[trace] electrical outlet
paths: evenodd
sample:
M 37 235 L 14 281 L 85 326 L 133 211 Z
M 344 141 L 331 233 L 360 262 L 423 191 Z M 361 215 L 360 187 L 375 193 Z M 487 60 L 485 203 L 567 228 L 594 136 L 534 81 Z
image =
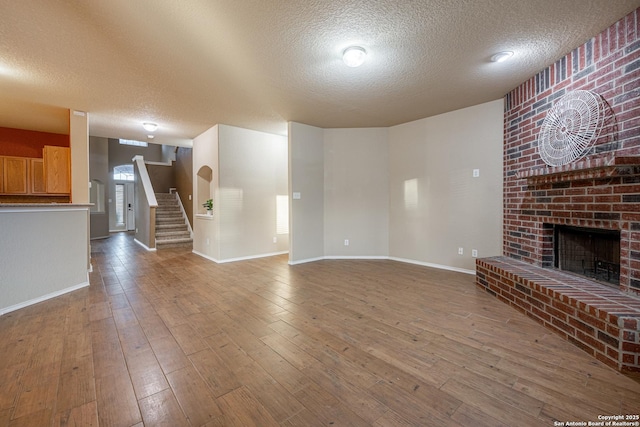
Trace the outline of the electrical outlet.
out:
M 478 169 L 473 169 L 472 174 L 473 177 L 476 178 L 480 176 L 480 170 Z
M 464 251 L 462 247 L 459 247 L 458 249 L 458 253 L 459 255 L 463 255 Z
M 209 238 L 206 238 L 206 245 L 209 246 L 210 242 Z
M 273 237 L 273 243 L 277 243 L 277 237 Z
M 476 249 L 472 249 L 472 253 L 471 253 L 474 258 L 478 256 L 478 251 Z
M 348 239 L 345 239 L 344 242 L 344 246 L 349 246 L 349 242 L 350 243 Z

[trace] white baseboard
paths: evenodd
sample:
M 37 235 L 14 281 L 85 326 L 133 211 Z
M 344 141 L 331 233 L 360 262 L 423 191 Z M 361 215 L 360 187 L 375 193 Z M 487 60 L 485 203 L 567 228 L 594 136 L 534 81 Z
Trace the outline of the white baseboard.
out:
M 384 256 L 324 256 L 322 257 L 312 258 L 294 261 L 289 261 L 289 265 L 295 265 L 325 260 L 389 260 L 411 264 L 451 271 L 474 275 L 476 274 L 475 270 L 471 270 L 454 267 L 438 264 L 408 259 Z
M 106 239 L 110 237 L 111 237 L 111 235 L 107 235 L 105 236 L 101 236 L 91 237 L 90 240 L 95 240 Z
M 315 258 L 312 258 L 299 260 L 293 261 L 289 261 L 289 265 L 295 265 L 307 263 L 312 262 L 321 261 L 325 259 L 325 257 L 319 257 Z
M 244 257 L 232 258 L 221 260 L 216 259 L 195 250 L 192 250 L 193 253 L 197 255 L 212 261 L 219 264 L 233 262 L 262 258 L 281 255 L 288 254 L 288 251 L 269 253 L 263 254 Z
M 62 290 L 51 293 L 17 304 L 4 308 L 0 308 L 0 316 L 1 316 L 10 312 L 24 308 L 34 304 L 36 304 L 65 294 L 89 286 L 89 281 L 87 276 L 87 281 L 83 283 L 66 288 Z
M 214 262 L 217 263 L 219 263 L 220 262 L 216 259 L 212 257 L 202 253 L 196 250 L 192 250 L 192 254 L 193 253 L 199 256 Z
M 387 260 L 390 258 L 387 256 L 326 256 L 322 259 L 329 260 Z
M 390 260 L 417 265 L 434 268 L 451 271 L 474 275 L 476 274 L 475 270 L 471 270 L 454 267 L 444 265 L 425 262 L 415 260 L 400 258 L 392 257 L 387 258 Z
M 155 249 L 157 248 L 150 248 L 141 242 L 134 238 L 134 242 L 141 246 L 148 251 L 152 252 L 157 250 Z

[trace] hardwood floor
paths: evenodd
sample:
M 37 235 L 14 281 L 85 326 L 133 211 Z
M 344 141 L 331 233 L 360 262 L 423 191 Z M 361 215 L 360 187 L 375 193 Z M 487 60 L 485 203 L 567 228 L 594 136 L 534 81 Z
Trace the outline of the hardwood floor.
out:
M 89 287 L 0 317 L 0 426 L 342 426 L 553 426 L 555 421 L 598 421 L 598 415 L 637 414 L 640 409 L 640 383 L 608 368 L 524 316 L 474 287 L 474 276 L 388 261 L 375 260 L 335 260 L 288 266 L 284 256 L 217 265 L 180 248 L 151 253 L 143 250 L 125 233 L 92 243 L 93 267 Z

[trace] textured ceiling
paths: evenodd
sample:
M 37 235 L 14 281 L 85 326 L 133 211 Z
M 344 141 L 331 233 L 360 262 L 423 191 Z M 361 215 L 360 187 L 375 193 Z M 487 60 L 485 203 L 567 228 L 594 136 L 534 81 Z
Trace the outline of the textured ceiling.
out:
M 183 145 L 216 123 L 221 123 L 285 135 L 287 120 L 323 127 L 374 127 L 394 125 L 496 99 L 639 6 L 640 0 L 291 0 L 0 0 L 0 125 L 63 132 L 69 124 L 58 119 L 69 108 L 89 112 L 91 135 L 147 140 L 141 121 L 159 122 L 156 142 Z M 341 50 L 356 43 L 370 52 L 363 67 L 347 68 L 341 60 Z M 502 50 L 514 50 L 514 57 L 506 63 L 490 63 L 491 55 Z

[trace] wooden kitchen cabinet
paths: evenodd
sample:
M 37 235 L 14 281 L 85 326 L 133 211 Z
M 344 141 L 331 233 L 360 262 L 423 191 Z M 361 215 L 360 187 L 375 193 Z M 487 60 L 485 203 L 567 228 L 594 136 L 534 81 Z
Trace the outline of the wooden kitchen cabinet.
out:
M 31 196 L 46 197 L 56 197 L 69 196 L 71 187 L 70 178 L 70 147 L 45 146 L 43 150 L 43 158 L 38 158 L 7 156 L 0 156 L 0 194 L 3 198 L 0 202 L 9 198 L 13 201 L 18 200 L 24 201 L 36 199 Z
M 43 154 L 44 178 L 46 193 L 51 194 L 70 194 L 70 148 L 66 147 L 50 146 L 44 146 Z
M 30 194 L 46 194 L 46 187 L 44 177 L 44 163 L 43 159 L 37 158 L 30 158 Z
M 8 194 L 28 194 L 28 159 L 20 157 L 3 157 L 3 193 Z

